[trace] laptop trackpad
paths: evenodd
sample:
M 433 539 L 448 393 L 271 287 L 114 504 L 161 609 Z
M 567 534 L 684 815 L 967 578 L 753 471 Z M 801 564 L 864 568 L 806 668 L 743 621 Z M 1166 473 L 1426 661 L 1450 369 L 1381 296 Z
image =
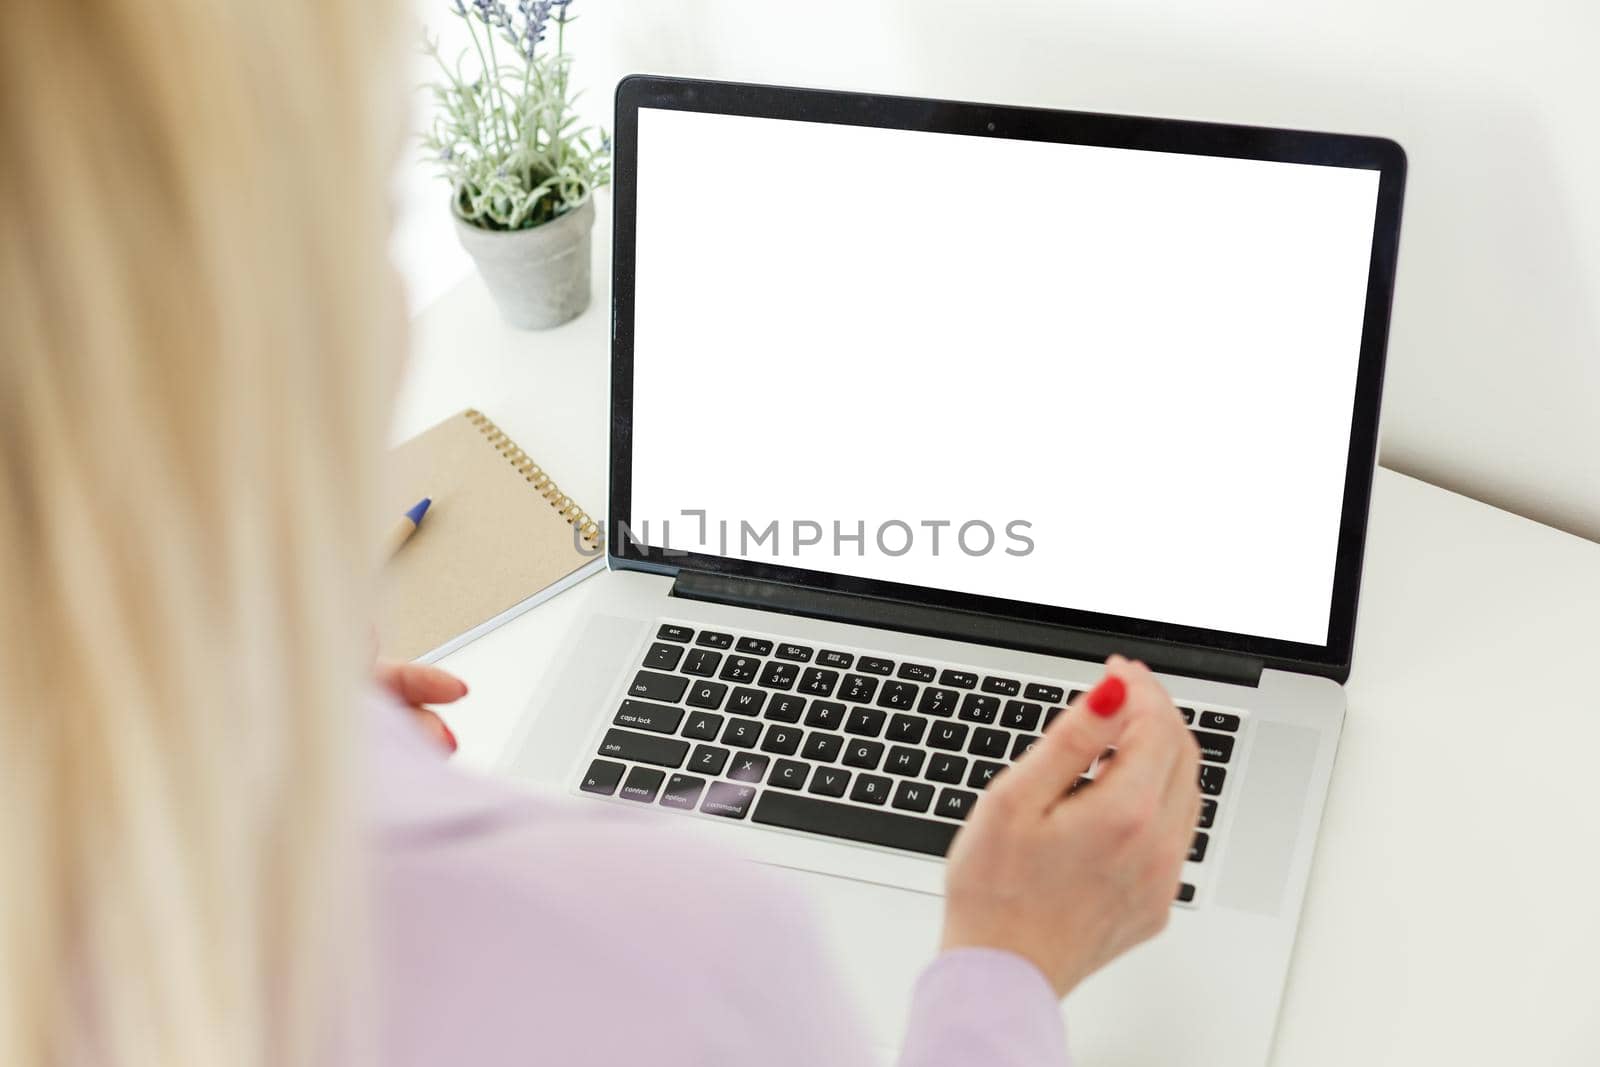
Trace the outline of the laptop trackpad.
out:
M 1275 916 L 1280 910 L 1318 745 L 1318 734 L 1310 729 L 1278 723 L 1258 721 L 1247 774 L 1243 774 L 1225 863 L 1215 898 L 1218 905 Z

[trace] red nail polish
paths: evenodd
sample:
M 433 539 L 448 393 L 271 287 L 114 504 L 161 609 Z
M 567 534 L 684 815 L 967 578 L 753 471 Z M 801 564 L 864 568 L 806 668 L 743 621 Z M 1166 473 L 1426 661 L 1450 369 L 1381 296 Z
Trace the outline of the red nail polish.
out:
M 455 753 L 458 748 L 458 743 L 456 737 L 447 725 L 440 719 L 439 724 L 445 741 L 447 742 L 450 753 Z
M 1087 694 L 1087 704 L 1090 710 L 1103 717 L 1108 717 L 1120 709 L 1126 699 L 1126 688 L 1124 682 L 1116 675 L 1108 675 Z

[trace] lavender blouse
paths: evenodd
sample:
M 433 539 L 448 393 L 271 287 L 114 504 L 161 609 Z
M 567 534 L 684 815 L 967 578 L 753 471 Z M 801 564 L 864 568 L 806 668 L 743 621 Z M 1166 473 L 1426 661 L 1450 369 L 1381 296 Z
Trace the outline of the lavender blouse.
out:
M 401 711 L 386 703 L 377 710 L 372 775 L 381 1062 L 389 1067 L 583 1065 L 864 1067 L 877 1059 L 830 973 L 804 904 L 764 868 L 717 853 L 602 804 L 570 804 L 527 796 L 450 768 Z M 1065 1035 L 1055 994 L 1035 967 L 1013 953 L 967 948 L 941 954 L 925 969 L 916 986 L 900 1067 L 1061 1067 L 1066 1061 Z

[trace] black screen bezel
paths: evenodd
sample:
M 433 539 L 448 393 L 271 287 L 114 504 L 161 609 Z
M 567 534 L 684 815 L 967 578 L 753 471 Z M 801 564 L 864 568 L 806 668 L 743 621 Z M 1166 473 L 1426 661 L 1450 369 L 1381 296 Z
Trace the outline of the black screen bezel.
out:
M 1406 169 L 1404 149 L 1390 139 L 1237 125 L 650 76 L 630 76 L 617 86 L 615 111 L 611 438 L 608 554 L 612 567 L 674 574 L 683 566 L 699 571 L 927 605 L 1243 655 L 1260 659 L 1265 665 L 1345 679 L 1350 669 L 1368 514 L 1377 448 L 1380 405 Z M 1315 645 L 936 589 L 700 553 L 663 552 L 618 535 L 617 522 L 631 519 L 633 359 L 638 110 L 643 107 L 1226 157 L 1371 169 L 1380 173 L 1327 644 Z M 715 211 L 715 189 L 710 189 L 702 210 Z

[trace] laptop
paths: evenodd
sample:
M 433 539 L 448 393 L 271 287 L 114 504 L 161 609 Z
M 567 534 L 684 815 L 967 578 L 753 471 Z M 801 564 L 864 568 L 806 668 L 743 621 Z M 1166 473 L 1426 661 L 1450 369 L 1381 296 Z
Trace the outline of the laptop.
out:
M 941 892 L 944 853 L 985 790 L 1117 652 L 1146 661 L 1170 690 L 1201 746 L 1203 807 L 1165 933 L 1085 983 L 1069 1000 L 1075 1047 L 1122 1062 L 1248 1065 L 1266 1062 L 1340 733 L 1355 626 L 1406 165 L 1400 146 L 1382 138 L 657 77 L 630 77 L 616 92 L 609 560 L 585 619 L 531 711 L 539 726 L 510 756 L 510 773 L 560 781 L 585 802 L 652 811 L 766 862 L 933 895 Z

